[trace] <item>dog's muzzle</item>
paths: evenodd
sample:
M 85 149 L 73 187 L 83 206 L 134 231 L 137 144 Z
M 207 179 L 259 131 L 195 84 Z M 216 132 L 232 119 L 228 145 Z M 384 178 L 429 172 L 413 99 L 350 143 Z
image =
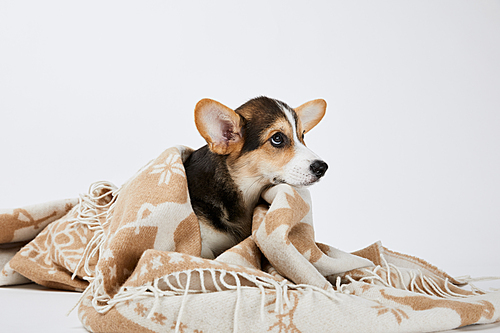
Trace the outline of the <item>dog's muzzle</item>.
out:
M 314 176 L 315 175 L 318 179 L 320 178 L 324 175 L 328 168 L 328 164 L 323 161 L 319 160 L 315 160 L 310 166 L 310 169 Z

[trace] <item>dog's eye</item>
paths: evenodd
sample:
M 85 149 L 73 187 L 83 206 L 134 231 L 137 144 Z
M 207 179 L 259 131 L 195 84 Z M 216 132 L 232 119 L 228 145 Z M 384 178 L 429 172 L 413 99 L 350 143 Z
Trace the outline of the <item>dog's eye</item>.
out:
M 279 132 L 275 134 L 270 138 L 270 140 L 271 144 L 275 147 L 282 147 L 285 143 L 285 137 L 283 133 Z
M 305 135 L 305 131 L 303 131 L 302 136 L 302 141 L 304 141 Z

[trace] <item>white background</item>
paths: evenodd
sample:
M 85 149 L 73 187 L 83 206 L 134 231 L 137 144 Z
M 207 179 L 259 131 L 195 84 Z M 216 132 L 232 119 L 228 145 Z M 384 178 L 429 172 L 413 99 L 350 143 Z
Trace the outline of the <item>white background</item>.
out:
M 391 249 L 421 257 L 453 275 L 500 275 L 500 1 L 249 1 L 245 3 L 233 1 L 0 1 L 0 6 L 0 207 L 15 207 L 79 195 L 94 181 L 108 180 L 120 185 L 140 167 L 168 147 L 181 144 L 197 148 L 204 144 L 193 123 L 193 110 L 197 101 L 208 96 L 233 108 L 258 95 L 275 97 L 294 107 L 314 98 L 323 98 L 329 103 L 325 119 L 305 137 L 309 147 L 330 164 L 325 179 L 311 188 L 317 240 L 351 252 L 379 240 Z

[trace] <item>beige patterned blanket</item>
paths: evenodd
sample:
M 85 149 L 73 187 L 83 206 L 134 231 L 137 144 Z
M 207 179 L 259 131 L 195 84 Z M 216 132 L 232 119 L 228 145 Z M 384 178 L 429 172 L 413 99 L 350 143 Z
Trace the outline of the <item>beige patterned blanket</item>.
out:
M 120 188 L 106 182 L 94 183 L 89 192 L 78 199 L 53 202 L 17 209 L 0 211 L 0 264 L 3 269 L 0 275 L 0 285 L 12 285 L 32 281 L 51 288 L 84 291 L 77 311 L 82 323 L 91 332 L 394 332 L 425 332 L 445 330 L 472 324 L 500 321 L 500 292 L 487 292 L 465 288 L 468 281 L 455 279 L 420 259 L 388 250 L 378 243 L 352 254 L 315 242 L 310 205 L 311 201 L 307 190 L 299 190 L 286 185 L 275 186 L 262 194 L 267 204 L 255 208 L 252 235 L 214 260 L 200 258 L 201 242 L 198 221 L 191 208 L 183 164 L 191 150 L 184 147 L 176 147 L 167 150 L 145 166 L 131 179 Z

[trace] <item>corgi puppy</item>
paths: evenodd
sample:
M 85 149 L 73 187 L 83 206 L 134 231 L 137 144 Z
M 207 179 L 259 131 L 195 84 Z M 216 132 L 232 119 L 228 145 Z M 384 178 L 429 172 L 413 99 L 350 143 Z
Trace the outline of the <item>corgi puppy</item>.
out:
M 304 135 L 320 122 L 326 112 L 326 102 L 321 99 L 310 101 L 294 109 L 283 102 L 265 97 L 258 97 L 233 110 L 213 100 L 203 99 L 195 106 L 195 121 L 198 131 L 208 144 L 193 152 L 185 162 L 189 193 L 193 209 L 200 223 L 202 243 L 202 257 L 213 259 L 221 253 L 251 235 L 253 210 L 259 202 L 262 191 L 274 185 L 284 183 L 298 187 L 311 185 L 319 180 L 326 172 L 328 165 L 309 149 L 305 146 Z

